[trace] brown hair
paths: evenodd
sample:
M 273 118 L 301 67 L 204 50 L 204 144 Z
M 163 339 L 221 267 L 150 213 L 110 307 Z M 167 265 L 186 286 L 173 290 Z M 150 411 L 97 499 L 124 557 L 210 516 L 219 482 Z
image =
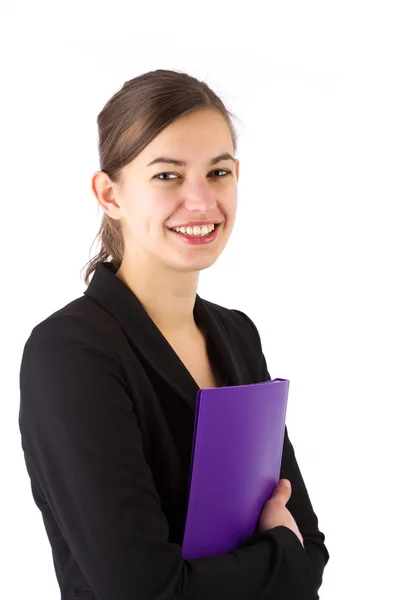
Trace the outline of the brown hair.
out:
M 97 117 L 98 133 L 98 146 L 100 161 L 100 169 L 107 174 L 114 183 L 119 183 L 121 169 L 135 158 L 160 132 L 178 118 L 203 108 L 214 108 L 220 111 L 229 126 L 235 153 L 237 149 L 237 134 L 231 119 L 234 115 L 227 109 L 222 101 L 209 87 L 205 82 L 183 72 L 159 69 L 143 74 L 124 83 L 121 89 L 109 99 Z M 95 270 L 97 262 L 110 261 L 118 269 L 122 261 L 124 250 L 124 242 L 120 221 L 110 217 L 104 213 L 100 227 L 91 247 L 97 238 L 101 239 L 101 251 L 86 263 L 84 282 L 88 285 L 90 274 Z

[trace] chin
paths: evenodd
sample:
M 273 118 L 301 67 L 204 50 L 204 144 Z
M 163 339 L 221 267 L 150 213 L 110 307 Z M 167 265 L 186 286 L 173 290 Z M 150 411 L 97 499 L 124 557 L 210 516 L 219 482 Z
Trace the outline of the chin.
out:
M 169 263 L 169 266 L 174 269 L 179 271 L 188 272 L 201 271 L 206 269 L 212 266 L 218 259 L 220 255 L 213 255 L 215 256 L 203 257 L 204 258 L 199 257 L 190 261 L 182 259 L 174 262 Z

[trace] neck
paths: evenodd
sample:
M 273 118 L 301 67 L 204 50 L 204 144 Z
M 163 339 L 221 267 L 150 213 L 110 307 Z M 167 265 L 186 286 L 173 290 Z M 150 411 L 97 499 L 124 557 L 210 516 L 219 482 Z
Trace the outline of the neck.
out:
M 125 257 L 115 275 L 126 284 L 137 297 L 150 317 L 163 334 L 171 337 L 192 337 L 198 334 L 198 327 L 195 321 L 193 312 L 195 303 L 199 276 L 199 271 L 185 272 L 169 271 L 165 268 L 129 262 Z

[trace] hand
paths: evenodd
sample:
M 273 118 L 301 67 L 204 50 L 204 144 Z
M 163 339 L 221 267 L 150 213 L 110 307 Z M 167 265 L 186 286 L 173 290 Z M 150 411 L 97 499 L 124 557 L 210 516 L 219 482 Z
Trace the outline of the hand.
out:
M 291 495 L 291 483 L 285 479 L 281 479 L 276 486 L 269 500 L 264 504 L 259 521 L 259 530 L 264 531 L 279 526 L 285 526 L 292 530 L 297 535 L 304 548 L 303 538 L 299 530 L 295 520 L 287 508 L 286 505 Z

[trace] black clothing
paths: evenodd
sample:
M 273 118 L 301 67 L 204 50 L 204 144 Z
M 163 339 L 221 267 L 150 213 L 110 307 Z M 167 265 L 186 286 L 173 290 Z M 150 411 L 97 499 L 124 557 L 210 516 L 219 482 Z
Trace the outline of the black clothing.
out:
M 295 457 L 294 451 L 285 428 L 281 476 L 291 480 L 292 494 L 287 504 L 304 538 L 304 548 L 295 534 L 285 526 L 256 532 L 236 550 L 217 556 L 184 561 L 181 553 L 186 511 L 196 398 L 199 387 L 183 363 L 147 313 L 137 297 L 116 275 L 110 262 L 99 263 L 84 293 L 34 327 L 24 347 L 20 372 L 20 400 L 19 423 L 23 451 L 35 503 L 41 511 L 51 548 L 62 600 L 73 600 L 80 597 L 108 600 L 308 600 L 320 598 L 317 593 L 329 555 Z M 257 383 L 270 379 L 257 327 L 245 313 L 204 300 L 196 295 L 193 317 L 206 333 L 210 360 L 218 369 L 226 385 Z

